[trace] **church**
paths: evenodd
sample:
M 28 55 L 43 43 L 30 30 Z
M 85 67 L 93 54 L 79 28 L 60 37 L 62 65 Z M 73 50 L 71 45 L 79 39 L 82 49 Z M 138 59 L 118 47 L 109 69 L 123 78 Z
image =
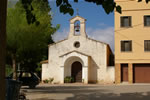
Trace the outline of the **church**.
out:
M 115 70 L 113 63 L 114 63 L 114 56 L 111 50 L 109 45 L 106 43 L 89 38 L 86 33 L 86 29 L 85 25 L 86 19 L 78 15 L 70 19 L 70 31 L 68 37 L 65 39 L 55 43 L 48 46 L 48 60 L 40 62 L 42 63 L 42 81 L 46 79 L 53 78 L 54 78 L 54 83 L 58 83 L 63 84 L 66 77 L 72 77 L 74 80 L 74 82 L 78 82 L 87 84 L 88 83 L 114 83 L 115 77 L 114 78 Z

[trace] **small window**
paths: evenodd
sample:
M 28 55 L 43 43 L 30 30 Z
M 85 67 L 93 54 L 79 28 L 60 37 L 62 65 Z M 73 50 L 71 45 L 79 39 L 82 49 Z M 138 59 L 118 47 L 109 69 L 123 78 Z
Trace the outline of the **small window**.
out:
M 144 40 L 144 51 L 150 51 L 150 40 Z
M 121 51 L 125 52 L 128 51 L 132 51 L 132 41 L 131 40 L 129 41 L 121 41 Z
M 74 43 L 74 47 L 79 48 L 80 46 L 80 42 L 77 41 Z
M 144 26 L 150 26 L 150 15 L 146 15 L 145 17 L 144 15 Z
M 122 16 L 121 19 L 121 27 L 131 27 L 131 16 Z

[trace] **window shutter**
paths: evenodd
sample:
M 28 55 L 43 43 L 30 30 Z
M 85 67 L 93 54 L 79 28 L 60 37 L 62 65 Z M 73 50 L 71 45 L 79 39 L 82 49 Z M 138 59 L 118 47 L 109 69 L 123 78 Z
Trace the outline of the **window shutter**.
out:
M 144 40 L 144 51 L 147 51 L 147 43 L 146 42 L 148 41 Z M 145 16 L 144 15 L 144 17 L 145 17 Z
M 121 27 L 124 27 L 124 22 L 123 17 L 120 17 L 120 23 Z
M 147 26 L 146 21 L 146 16 L 144 16 L 144 26 Z
M 148 47 L 148 51 L 150 51 L 150 41 L 149 39 L 147 45 Z
M 124 41 L 121 41 L 121 51 L 125 51 Z
M 129 51 L 132 51 L 132 41 L 129 41 Z
M 130 49 L 130 41 L 124 41 L 125 49 L 125 51 L 130 51 L 131 47 Z
M 150 51 L 150 40 L 144 40 L 144 51 Z
M 128 17 L 129 22 L 129 26 L 131 26 L 131 16 Z

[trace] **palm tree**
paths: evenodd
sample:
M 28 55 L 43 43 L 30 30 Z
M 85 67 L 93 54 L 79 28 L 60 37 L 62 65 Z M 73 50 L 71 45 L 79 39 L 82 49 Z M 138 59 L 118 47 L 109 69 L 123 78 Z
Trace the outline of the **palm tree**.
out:
M 7 0 L 0 0 L 0 100 L 5 100 L 5 60 L 6 46 L 6 21 L 7 7 Z

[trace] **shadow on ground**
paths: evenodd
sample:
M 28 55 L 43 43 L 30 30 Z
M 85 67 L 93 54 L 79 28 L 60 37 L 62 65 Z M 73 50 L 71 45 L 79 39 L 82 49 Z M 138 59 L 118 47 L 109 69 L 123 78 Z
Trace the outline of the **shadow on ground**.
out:
M 35 89 L 33 89 L 27 90 L 27 94 L 35 97 L 37 95 L 41 95 L 40 98 L 34 98 L 29 100 L 150 100 L 150 90 L 145 92 L 133 92 L 133 91 L 129 93 L 125 93 L 119 92 L 119 89 L 117 92 L 114 92 L 115 86 L 113 89 L 109 89 L 109 87 L 105 88 L 100 88 L 97 86 L 51 86 L 47 87 L 38 87 Z M 124 91 L 125 88 L 122 88 L 122 90 L 120 89 L 122 91 Z M 71 96 L 68 96 L 68 94 L 71 94 Z M 54 95 L 55 93 L 55 97 Z
M 148 95 L 143 95 L 143 93 L 122 93 L 119 95 L 117 95 L 113 93 L 109 93 L 107 94 L 106 92 L 106 94 L 98 92 L 99 93 L 92 93 L 88 95 L 80 94 L 78 96 L 78 94 L 73 97 L 70 97 L 65 100 L 150 100 L 150 93 L 149 91 Z

